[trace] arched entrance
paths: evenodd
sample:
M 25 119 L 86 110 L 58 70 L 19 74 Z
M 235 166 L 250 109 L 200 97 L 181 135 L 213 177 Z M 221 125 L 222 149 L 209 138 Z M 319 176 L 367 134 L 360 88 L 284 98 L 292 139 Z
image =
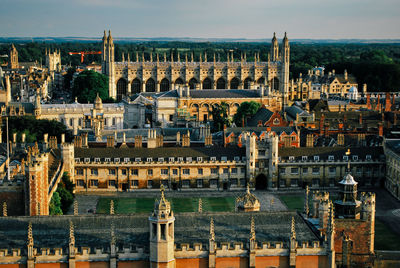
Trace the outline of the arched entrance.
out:
M 244 81 L 244 87 L 242 88 L 246 89 L 250 89 L 250 86 L 251 80 L 248 76 Z
M 226 83 L 224 79 L 223 78 L 219 78 L 217 81 L 217 89 L 226 89 Z
M 141 91 L 141 81 L 137 78 L 136 78 L 132 81 L 131 88 L 131 93 L 133 94 L 140 93 Z
M 170 90 L 170 84 L 168 80 L 168 79 L 165 78 L 161 80 L 160 85 L 160 90 L 161 92 L 165 92 Z
M 127 81 L 125 80 L 126 79 L 120 78 L 117 83 L 117 101 L 119 101 L 123 98 L 122 97 L 126 96 L 127 90 Z
M 258 175 L 255 180 L 255 188 L 258 190 L 263 190 L 267 188 L 267 177 L 263 174 L 262 173 Z
M 231 79 L 230 85 L 230 89 L 238 89 L 239 85 L 239 79 L 235 77 Z
M 189 80 L 189 88 L 192 89 L 196 89 L 196 84 L 199 82 L 194 78 L 193 78 Z
M 146 83 L 146 92 L 155 92 L 155 81 L 151 78 L 149 78 Z
M 212 83 L 211 79 L 207 77 L 207 79 L 206 77 L 203 81 L 203 89 L 212 89 Z

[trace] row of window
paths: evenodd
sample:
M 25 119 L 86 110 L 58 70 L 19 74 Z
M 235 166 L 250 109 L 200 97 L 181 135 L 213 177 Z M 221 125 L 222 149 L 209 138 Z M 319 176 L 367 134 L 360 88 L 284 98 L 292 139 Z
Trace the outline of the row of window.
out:
M 225 174 L 229 174 L 229 169 L 231 174 L 245 173 L 245 169 L 243 168 L 222 168 L 222 173 Z M 161 175 L 167 175 L 171 172 L 173 176 L 174 175 L 178 175 L 178 169 L 172 169 L 172 172 L 168 169 L 161 169 Z M 188 168 L 183 168 L 182 170 L 182 174 L 185 175 L 190 175 L 192 171 Z M 90 170 L 90 174 L 95 176 L 98 175 L 98 169 L 96 168 L 91 168 Z M 84 175 L 84 170 L 80 168 L 76 168 L 76 175 Z M 211 174 L 218 174 L 219 170 L 219 168 L 210 168 Z M 108 175 L 116 175 L 116 169 L 108 169 Z M 136 176 L 138 176 L 138 169 L 131 169 L 131 175 Z M 198 168 L 197 170 L 197 174 L 199 175 L 203 175 L 203 168 Z M 153 176 L 153 169 L 147 169 L 147 175 Z M 127 169 L 120 169 L 122 175 L 127 175 Z
M 332 155 L 329 155 L 328 157 L 328 161 L 334 161 L 335 159 L 336 158 Z M 312 159 L 315 161 L 320 161 L 320 158 L 317 154 L 315 157 L 314 155 Z M 352 158 L 353 161 L 358 161 L 359 159 L 358 155 L 353 155 Z M 344 155 L 342 159 L 343 161 L 347 161 L 349 160 L 349 156 L 345 155 Z M 365 161 L 366 160 L 368 161 L 372 159 L 371 155 L 366 155 Z M 294 156 L 290 156 L 288 157 L 289 161 L 295 161 L 295 157 Z M 308 156 L 302 156 L 302 161 L 306 161 L 308 160 Z M 311 156 L 310 159 L 311 161 Z
M 70 117 L 68 126 L 73 127 L 74 125 L 74 120 L 75 119 L 71 118 Z M 109 118 L 105 118 L 104 124 L 105 126 L 109 125 L 110 122 L 109 121 L 108 122 Z M 111 122 L 112 124 L 110 125 L 115 126 L 116 124 L 116 118 L 112 118 Z M 78 120 L 78 126 L 82 126 L 83 121 L 80 117 Z M 63 123 L 65 122 L 64 119 L 61 119 L 62 124 Z
M 239 186 L 240 187 L 244 187 L 246 183 L 246 179 L 230 179 L 229 183 L 231 187 Z M 135 188 L 139 187 L 139 180 L 131 180 L 130 179 L 129 184 L 131 188 Z M 89 180 L 89 187 L 98 187 L 99 181 L 96 179 L 93 179 Z M 204 180 L 202 179 L 197 179 L 196 181 L 196 185 L 199 189 L 200 188 L 204 187 Z M 216 179 L 212 179 L 210 180 L 209 181 L 210 187 L 217 187 L 218 185 L 218 180 Z M 182 187 L 185 187 L 189 188 L 191 183 L 190 184 L 190 180 L 182 180 Z M 75 184 L 79 187 L 83 187 L 86 185 L 85 184 L 84 180 L 77 180 Z M 116 187 L 116 180 L 108 180 L 108 187 Z M 168 188 L 169 186 L 169 181 L 167 180 L 160 180 L 161 184 Z M 147 180 L 147 186 L 148 188 L 152 188 L 154 184 L 153 185 L 153 180 Z
M 173 162 L 177 161 L 178 162 L 190 162 L 194 161 L 194 158 L 197 162 L 201 162 L 203 161 L 203 157 L 195 157 L 197 158 L 189 157 L 185 157 L 187 158 L 181 157 L 168 157 L 168 162 Z M 245 161 L 247 157 L 243 156 L 244 157 L 235 156 L 233 161 L 241 161 L 239 160 Z M 157 161 L 151 157 L 144 158 L 146 162 L 150 162 Z M 162 162 L 166 161 L 166 158 L 160 157 L 156 159 L 158 162 Z M 141 162 L 143 158 L 139 157 L 137 157 L 133 159 L 135 162 Z M 223 156 L 219 159 L 222 161 L 228 161 L 228 157 L 227 156 Z M 131 160 L 131 158 L 127 157 L 122 159 L 126 163 L 131 161 Z M 121 160 L 121 158 L 113 158 L 113 162 L 119 163 Z M 217 161 L 217 157 L 212 156 L 208 159 L 211 161 Z M 91 158 L 83 158 L 83 161 L 87 163 L 91 161 Z M 111 162 L 111 158 L 106 157 L 105 159 L 104 157 L 104 162 Z M 101 162 L 101 158 L 94 158 L 94 162 Z M 75 158 L 75 162 L 79 163 L 81 160 L 81 158 Z
M 299 174 L 300 170 L 301 169 L 297 167 L 294 167 L 290 168 L 290 174 L 294 175 Z M 320 174 L 321 167 L 312 167 L 311 169 L 311 173 L 314 174 Z M 336 174 L 337 168 L 338 167 L 328 167 L 328 172 L 331 174 Z M 309 167 L 303 167 L 302 169 L 301 167 L 302 174 L 308 174 L 309 170 Z M 286 174 L 286 168 L 280 168 L 280 174 Z M 356 167 L 356 173 L 360 173 L 362 172 L 362 168 L 360 167 Z M 365 170 L 365 172 L 369 173 L 373 170 L 370 167 L 366 167 Z M 376 172 L 379 170 L 375 169 L 374 170 Z

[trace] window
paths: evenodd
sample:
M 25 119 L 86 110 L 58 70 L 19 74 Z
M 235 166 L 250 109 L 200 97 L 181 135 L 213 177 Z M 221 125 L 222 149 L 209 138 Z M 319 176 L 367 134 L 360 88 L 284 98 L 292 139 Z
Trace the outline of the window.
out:
M 148 157 L 146 161 L 148 162 L 152 162 L 154 160 L 150 157 Z
M 77 180 L 76 183 L 77 186 L 80 187 L 84 187 L 85 183 L 84 185 L 84 180 Z
M 84 158 L 84 162 L 86 163 L 90 162 L 90 158 Z
M 98 173 L 98 169 L 97 168 L 93 168 L 92 170 L 91 168 L 91 175 L 96 175 L 97 177 Z
M 161 172 L 162 175 L 168 175 L 168 169 L 162 169 Z
M 169 183 L 167 179 L 163 179 L 165 180 L 161 180 L 161 184 L 166 188 L 170 187 L 169 186 Z
M 211 174 L 217 174 L 218 172 L 218 168 L 211 168 Z
M 153 170 L 152 169 L 148 169 L 147 174 L 150 176 L 154 175 L 153 174 Z
M 279 182 L 280 187 L 286 187 L 286 180 L 282 179 L 280 179 Z
M 303 174 L 307 174 L 308 172 L 308 168 L 307 167 L 302 169 Z
M 302 161 L 307 161 L 308 157 L 306 156 L 302 156 Z
M 197 162 L 199 162 L 203 161 L 203 158 L 201 157 L 197 157 Z
M 229 172 L 229 168 L 223 168 L 223 174 L 228 174 Z
M 362 170 L 362 168 L 361 167 L 357 167 L 356 170 L 357 173 L 361 174 Z
M 329 167 L 329 173 L 334 174 L 336 173 L 336 167 Z
M 153 186 L 153 181 L 152 180 L 148 180 L 147 182 L 147 186 L 148 188 L 152 188 Z
M 127 172 L 126 169 L 121 169 L 121 174 L 125 176 L 126 174 L 127 176 Z
M 116 174 L 116 170 L 114 169 L 109 169 L 109 175 L 115 175 Z
M 366 160 L 370 161 L 372 159 L 371 155 L 366 155 Z
M 232 168 L 231 171 L 232 174 L 237 174 L 237 168 Z
M 105 158 L 105 162 L 111 162 L 111 158 Z
M 100 163 L 100 158 L 94 158 L 94 161 L 98 163 L 99 161 Z
M 291 168 L 291 174 L 298 174 L 298 168 Z
M 116 183 L 116 181 L 114 180 L 109 180 L 108 182 L 108 186 L 111 187 L 115 187 Z
M 291 187 L 298 187 L 298 179 L 291 179 Z
M 280 168 L 279 171 L 280 174 L 285 174 L 286 173 L 286 169 L 284 168 Z
M 216 157 L 210 157 L 210 161 L 216 161 Z
M 90 180 L 90 186 L 93 187 L 98 187 L 98 180 Z
M 357 155 L 353 155 L 352 157 L 353 161 L 357 161 L 358 160 L 358 156 Z
M 240 157 L 239 156 L 235 156 L 234 159 L 234 161 L 240 161 Z
M 83 169 L 76 169 L 76 175 L 83 175 Z
M 210 187 L 214 187 L 214 188 L 218 186 L 218 180 L 216 179 L 211 179 L 210 182 Z
M 314 187 L 318 187 L 320 183 L 320 180 L 318 179 L 313 179 L 312 182 L 312 186 Z
M 333 155 L 329 155 L 328 158 L 329 161 L 334 161 L 334 156 Z
M 164 158 L 160 157 L 158 158 L 158 162 L 164 162 Z
M 112 125 L 114 126 L 116 123 L 116 119 L 114 118 L 112 118 Z
M 226 162 L 227 161 L 227 157 L 226 156 L 222 156 L 221 159 L 221 161 L 225 161 Z
M 243 186 L 244 187 L 246 183 L 246 179 L 240 179 L 240 186 Z
M 245 168 L 241 168 L 241 173 L 244 174 L 245 172 Z
M 130 181 L 131 183 L 131 187 L 137 188 L 139 184 L 139 181 L 137 180 L 132 180 Z
M 230 181 L 230 185 L 233 186 L 237 186 L 238 184 L 238 179 L 231 179 Z
M 178 175 L 178 169 L 173 169 L 173 175 Z
M 173 120 L 173 115 L 171 113 L 169 116 L 169 121 L 172 122 Z
M 186 157 L 186 162 L 192 162 L 192 157 Z
M 174 162 L 174 157 L 169 157 L 169 161 L 168 159 L 169 162 Z
M 178 162 L 183 162 L 184 161 L 183 157 L 178 157 Z
M 314 156 L 314 161 L 319 161 L 319 156 Z
M 136 157 L 138 158 L 135 158 L 135 162 L 141 162 L 141 158 L 140 157 Z
M 190 180 L 182 180 L 182 187 L 185 188 L 189 188 L 190 186 Z
M 197 179 L 197 186 L 198 188 L 202 188 L 203 186 L 203 179 Z
M 138 169 L 132 169 L 131 171 L 131 175 L 138 176 Z
M 289 161 L 294 161 L 295 160 L 294 156 L 289 156 Z
M 202 168 L 198 168 L 198 175 L 203 175 L 203 169 Z
M 343 155 L 343 160 L 346 161 L 348 161 L 349 160 L 347 155 L 345 155 L 344 157 Z
M 120 161 L 120 158 L 114 158 L 114 162 L 117 163 L 121 162 Z
M 184 169 L 183 170 L 183 175 L 190 175 L 190 169 L 186 168 Z
M 319 174 L 320 172 L 320 168 L 318 167 L 313 167 L 312 170 L 312 174 Z

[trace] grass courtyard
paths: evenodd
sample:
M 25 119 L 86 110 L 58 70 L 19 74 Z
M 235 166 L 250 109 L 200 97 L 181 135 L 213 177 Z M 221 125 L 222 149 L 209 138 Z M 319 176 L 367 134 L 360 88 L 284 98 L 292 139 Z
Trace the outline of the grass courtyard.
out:
M 98 202 L 97 207 L 96 213 L 103 214 L 109 214 L 110 205 L 110 201 L 113 200 L 114 202 L 114 210 L 116 214 L 141 213 L 150 213 L 153 209 L 155 198 L 100 198 Z M 235 211 L 235 197 L 206 197 L 202 199 L 202 208 L 204 212 L 210 211 L 211 212 Z M 174 212 L 194 212 L 198 211 L 199 198 L 192 198 L 167 198 L 171 203 L 172 208 Z

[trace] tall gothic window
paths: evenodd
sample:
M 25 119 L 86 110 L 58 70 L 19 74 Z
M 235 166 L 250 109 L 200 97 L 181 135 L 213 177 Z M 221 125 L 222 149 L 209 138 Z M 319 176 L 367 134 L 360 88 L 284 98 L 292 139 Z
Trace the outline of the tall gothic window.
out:
M 169 91 L 170 89 L 170 84 L 168 80 L 168 79 L 165 78 L 161 80 L 160 85 L 160 91 L 162 92 Z
M 121 78 L 120 78 L 117 83 L 117 100 L 120 101 L 125 95 L 126 97 L 127 89 L 127 83 L 125 79 Z
M 137 78 L 136 78 L 132 81 L 131 88 L 131 93 L 133 94 L 140 93 L 141 91 L 141 81 Z
M 217 81 L 217 89 L 226 89 L 226 83 L 224 79 L 223 78 L 219 78 Z
M 239 79 L 235 77 L 231 79 L 230 85 L 230 89 L 238 89 L 239 85 Z
M 193 78 L 189 80 L 189 88 L 192 89 L 196 89 L 196 84 L 199 82 L 194 78 Z
M 244 81 L 244 87 L 242 88 L 246 89 L 250 89 L 250 86 L 251 80 L 248 76 Z
M 155 92 L 155 81 L 151 78 L 149 78 L 146 83 L 146 92 Z
M 207 77 L 207 79 L 206 77 L 203 81 L 203 89 L 212 89 L 212 83 L 211 79 Z

